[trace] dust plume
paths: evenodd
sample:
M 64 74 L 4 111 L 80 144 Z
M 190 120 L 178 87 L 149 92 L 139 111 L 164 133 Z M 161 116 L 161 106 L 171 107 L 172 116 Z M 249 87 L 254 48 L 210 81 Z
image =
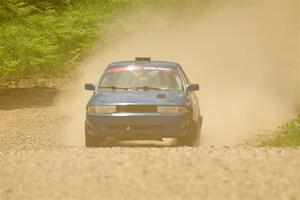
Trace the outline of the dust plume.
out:
M 168 8 L 136 10 L 131 10 L 120 15 L 106 34 L 99 46 L 95 45 L 95 52 L 85 59 L 82 63 L 78 73 L 78 78 L 74 83 L 74 88 L 71 92 L 60 97 L 58 101 L 68 106 L 61 111 L 66 113 L 65 140 L 68 144 L 83 144 L 84 134 L 85 105 L 91 93 L 84 91 L 82 86 L 86 82 L 97 82 L 105 67 L 112 61 L 125 60 L 131 60 L 138 56 L 151 56 L 153 60 L 168 60 L 180 63 L 192 82 L 200 84 L 199 98 L 201 105 L 201 111 L 204 118 L 201 145 L 232 145 L 241 143 L 256 134 L 258 130 L 266 131 L 275 130 L 278 125 L 293 117 L 299 112 L 300 93 L 300 2 L 254 2 L 244 1 L 224 2 L 215 1 L 210 3 L 184 2 Z

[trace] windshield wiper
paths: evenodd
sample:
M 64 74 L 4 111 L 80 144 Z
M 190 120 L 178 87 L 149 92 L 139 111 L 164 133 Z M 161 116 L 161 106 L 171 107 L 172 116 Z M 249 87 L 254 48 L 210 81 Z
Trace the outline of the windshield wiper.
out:
M 120 89 L 125 90 L 132 89 L 130 88 L 123 87 L 111 86 L 101 86 L 98 88 L 103 89 L 110 89 L 115 90 Z
M 152 87 L 148 86 L 144 86 L 142 87 L 131 87 L 128 89 L 133 89 L 137 90 L 142 89 L 146 91 L 149 90 L 157 90 L 161 91 L 164 90 L 165 91 L 170 89 L 164 88 Z

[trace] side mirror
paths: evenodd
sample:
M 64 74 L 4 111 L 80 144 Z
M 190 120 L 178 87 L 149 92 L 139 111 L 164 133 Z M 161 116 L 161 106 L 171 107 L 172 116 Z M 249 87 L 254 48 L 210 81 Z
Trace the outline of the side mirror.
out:
M 199 84 L 189 84 L 187 87 L 187 91 L 198 91 L 199 89 Z
M 85 86 L 85 90 L 87 90 L 94 91 L 96 88 L 94 84 L 90 83 L 86 83 Z

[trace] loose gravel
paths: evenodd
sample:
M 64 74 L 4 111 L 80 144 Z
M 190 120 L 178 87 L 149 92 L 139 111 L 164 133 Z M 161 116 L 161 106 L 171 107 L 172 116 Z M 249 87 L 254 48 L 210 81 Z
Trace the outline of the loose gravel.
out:
M 5 102 L 10 108 L 0 110 L 0 199 L 234 199 L 288 199 L 293 200 L 300 199 L 300 149 L 284 148 L 267 148 L 247 146 L 227 147 L 172 147 L 118 146 L 102 148 L 67 147 L 62 142 L 62 127 L 66 119 L 58 114 L 59 110 L 57 106 L 53 104 L 38 106 L 19 105 L 15 107 Z

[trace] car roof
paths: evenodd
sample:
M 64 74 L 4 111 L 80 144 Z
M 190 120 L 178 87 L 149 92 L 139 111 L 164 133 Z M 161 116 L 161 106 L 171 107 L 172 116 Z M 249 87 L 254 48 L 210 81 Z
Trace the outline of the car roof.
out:
M 165 61 L 117 61 L 119 62 L 114 62 L 108 65 L 108 68 L 118 67 L 134 65 L 143 66 L 160 67 L 172 67 L 176 68 L 180 65 L 179 64 L 175 62 Z

